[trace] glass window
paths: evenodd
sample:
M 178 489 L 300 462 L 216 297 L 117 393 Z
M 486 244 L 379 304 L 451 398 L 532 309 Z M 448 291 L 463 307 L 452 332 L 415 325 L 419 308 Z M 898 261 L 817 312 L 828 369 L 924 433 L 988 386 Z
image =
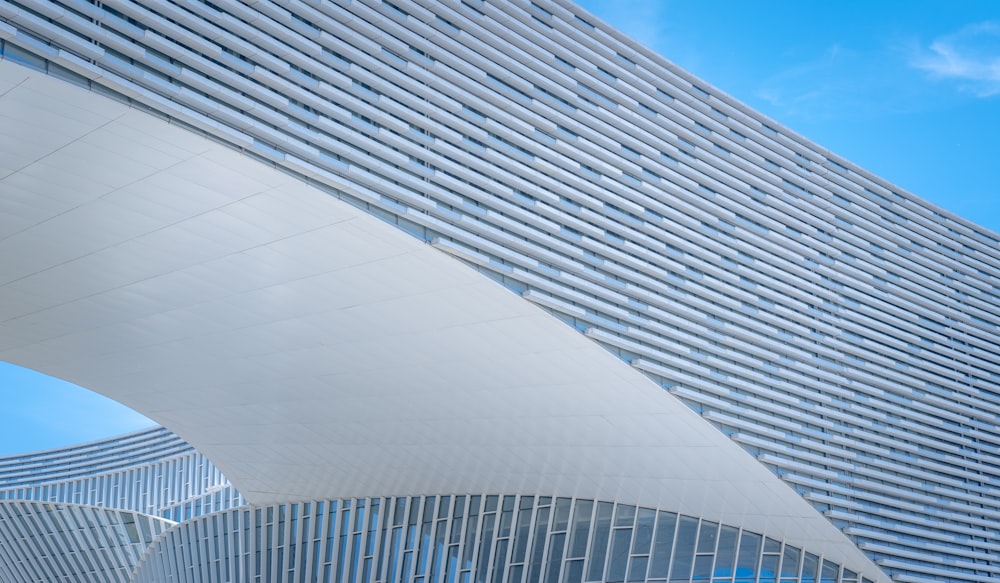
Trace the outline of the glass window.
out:
M 490 552 L 492 546 L 495 517 L 495 513 L 484 514 L 482 531 L 483 535 L 480 541 L 479 549 L 478 566 L 476 576 L 477 583 L 485 583 Z
M 525 558 L 530 530 L 530 526 L 532 510 L 531 505 L 532 499 L 526 497 L 521 499 L 522 504 L 518 514 L 515 532 L 515 540 L 512 559 L 512 562 L 517 563 L 523 562 Z M 525 508 L 525 501 L 528 501 L 528 506 Z
M 540 507 L 537 512 L 534 529 L 530 568 L 528 575 L 529 581 L 539 581 L 541 577 L 542 559 L 550 515 L 551 511 L 549 507 Z M 540 504 L 550 502 L 543 497 L 538 500 Z
M 590 557 L 591 559 L 588 571 L 588 580 L 601 580 L 604 570 L 608 541 L 610 537 L 610 532 L 613 508 L 613 504 L 605 502 L 599 502 L 594 527 L 593 540 L 591 546 Z
M 800 552 L 797 548 L 785 545 L 780 574 L 782 578 L 794 578 L 798 576 L 799 572 L 799 566 Z
M 817 570 L 819 566 L 819 560 L 817 556 L 810 553 L 804 553 L 803 566 L 801 580 L 802 583 L 814 583 L 816 580 Z
M 632 554 L 641 555 L 649 553 L 653 537 L 653 530 L 656 517 L 656 513 L 653 509 L 640 508 L 638 511 L 632 550 Z
M 715 566 L 713 570 L 713 577 L 733 577 L 734 563 L 739 531 L 735 528 L 727 526 L 722 526 L 720 532 L 717 549 Z
M 714 553 L 716 548 L 716 543 L 719 527 L 718 523 L 704 521 L 701 525 L 698 538 L 697 553 Z
M 836 583 L 838 575 L 839 569 L 838 565 L 829 561 L 824 560 L 822 563 L 821 579 L 821 583 Z
M 584 557 L 586 552 L 586 546 L 593 509 L 593 502 L 588 500 L 577 500 L 574 510 L 571 535 L 569 557 Z
M 692 581 L 704 581 L 710 578 L 712 568 L 713 556 L 702 554 L 696 556 L 693 570 Z
M 698 523 L 698 519 L 681 515 L 678 527 L 674 553 L 675 557 L 670 575 L 671 581 L 687 581 L 691 578 Z
M 501 538 L 510 536 L 510 532 L 513 519 L 513 512 L 515 500 L 513 496 L 506 496 L 503 500 L 501 516 L 497 536 Z
M 507 552 L 509 544 L 509 539 L 498 539 L 494 556 L 494 562 L 491 583 L 502 583 L 504 571 L 507 561 Z M 432 576 L 428 581 L 437 581 Z
M 558 533 L 551 536 L 547 561 L 548 565 L 546 571 L 545 583 L 558 583 L 558 579 L 564 551 L 566 535 L 565 533 Z
M 778 572 L 778 563 L 779 555 L 773 554 L 768 554 L 761 557 L 760 575 L 759 583 L 776 583 Z M 736 583 L 753 583 L 754 580 L 752 571 L 744 571 L 742 567 L 738 567 Z
M 562 583 L 581 583 L 583 580 L 584 559 L 580 559 L 578 560 L 573 560 L 567 561 L 562 581 Z
M 620 528 L 614 530 L 613 534 L 610 557 L 606 581 L 609 583 L 621 583 L 625 581 L 626 571 L 628 563 L 632 531 L 632 528 Z
M 481 496 L 473 496 L 470 498 L 469 511 L 469 521 L 466 531 L 465 548 L 462 560 L 464 569 L 473 567 L 472 558 L 474 550 L 478 524 L 478 518 L 481 501 Z
M 665 578 L 668 574 L 677 518 L 676 514 L 665 512 L 659 512 L 657 523 L 650 568 L 650 578 Z
M 570 511 L 571 499 L 567 498 L 558 498 L 556 501 L 555 511 L 553 517 L 553 526 L 552 530 L 555 532 L 561 532 L 567 529 Z
M 629 567 L 627 580 L 630 582 L 640 582 L 646 580 L 646 573 L 649 561 L 648 557 L 642 556 L 640 557 L 632 557 Z
M 748 532 L 743 532 L 740 538 L 740 542 L 735 574 L 739 578 L 752 578 L 756 571 L 757 558 L 760 553 L 761 540 L 761 536 L 757 534 Z M 774 565 L 771 566 L 772 576 L 776 568 L 776 556 L 772 556 Z M 763 569 L 761 573 L 763 577 Z

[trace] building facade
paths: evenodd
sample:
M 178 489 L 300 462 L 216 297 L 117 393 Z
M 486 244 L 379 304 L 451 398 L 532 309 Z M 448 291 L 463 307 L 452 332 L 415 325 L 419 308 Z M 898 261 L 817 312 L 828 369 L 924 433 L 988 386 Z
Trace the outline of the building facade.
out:
M 7 582 L 22 581 L 131 581 L 135 568 L 149 545 L 176 522 L 246 504 L 218 470 L 184 441 L 163 428 L 155 429 L 71 447 L 0 458 L 0 580 Z
M 263 506 L 247 505 L 224 476 L 188 444 L 162 427 L 67 448 L 0 458 L 0 581 L 204 582 L 215 581 L 704 581 L 724 579 L 738 583 L 774 580 L 860 583 L 859 573 L 799 548 L 740 528 L 671 512 L 618 503 L 547 496 L 503 495 L 452 495 L 326 500 Z
M 185 520 L 152 543 L 136 575 L 144 582 L 183 572 L 195 580 L 552 581 L 981 581 L 1000 577 L 999 355 L 1000 237 L 923 201 L 762 116 L 564 1 L 166 2 L 0 1 L 0 41 L 7 112 L 4 236 L 23 245 L 57 228 L 76 237 L 5 267 L 3 290 L 11 303 L 1 358 L 51 372 L 119 399 L 179 432 L 221 468 L 253 507 L 237 509 L 235 492 L 205 511 L 166 517 Z M 74 131 L 116 154 L 114 173 L 89 174 L 58 154 L 79 140 Z M 252 179 L 277 193 L 275 206 L 212 199 Z M 94 229 L 103 204 L 124 191 L 133 226 Z M 191 152 L 241 176 L 172 171 Z M 88 179 L 74 203 L 57 173 L 68 166 Z M 363 224 L 348 236 L 323 238 L 327 212 L 332 225 Z M 107 273 L 63 292 L 28 293 L 81 277 Z M 176 551 L 196 541 L 224 541 L 196 555 Z M 410 301 L 393 305 L 393 292 L 413 285 Z M 156 237 L 183 224 L 176 240 Z M 449 326 L 431 330 L 420 317 Z

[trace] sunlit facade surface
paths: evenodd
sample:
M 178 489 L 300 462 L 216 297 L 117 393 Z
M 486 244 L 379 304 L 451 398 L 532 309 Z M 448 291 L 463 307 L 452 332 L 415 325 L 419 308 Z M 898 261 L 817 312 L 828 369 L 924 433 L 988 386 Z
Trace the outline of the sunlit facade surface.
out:
M 568 2 L 380 1 L 270 4 L 101 1 L 0 2 L 0 35 L 3 58 L 153 114 L 286 172 L 427 242 L 573 327 L 663 388 L 663 398 L 683 401 L 809 502 L 881 569 L 868 575 L 903 581 L 981 581 L 1000 576 L 1000 505 L 997 501 L 1000 393 L 996 324 L 1000 323 L 1000 241 L 996 234 L 929 204 L 795 134 L 652 53 Z M 818 558 L 808 567 L 765 569 L 765 549 L 750 580 L 848 581 L 863 568 L 822 560 L 823 549 L 804 549 Z M 620 581 L 619 572 L 577 568 L 553 526 L 536 539 L 559 548 L 540 558 L 563 581 Z M 465 562 L 432 572 L 407 566 L 415 581 L 488 576 Z M 352 568 L 384 576 L 389 554 L 354 546 Z M 743 581 L 726 559 L 697 577 L 721 581 Z M 228 524 L 213 528 L 232 537 L 234 519 L 248 526 L 256 511 L 228 511 Z M 164 538 L 154 545 L 162 570 L 171 568 Z M 511 568 L 489 571 L 492 581 L 519 580 Z M 674 578 L 673 571 L 650 571 L 634 580 Z M 259 567 L 288 573 L 288 558 Z M 230 569 L 258 569 L 231 554 Z M 260 546 L 227 546 L 245 557 Z M 628 566 L 644 555 L 630 550 Z

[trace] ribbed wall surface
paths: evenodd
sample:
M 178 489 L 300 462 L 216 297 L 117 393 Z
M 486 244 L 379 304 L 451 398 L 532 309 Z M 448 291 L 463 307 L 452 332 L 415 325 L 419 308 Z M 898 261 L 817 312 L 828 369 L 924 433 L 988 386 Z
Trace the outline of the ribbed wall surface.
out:
M 214 465 L 180 438 L 163 428 L 154 428 L 107 440 L 66 448 L 0 458 L 0 500 L 28 500 L 41 502 L 83 505 L 138 512 L 177 521 L 238 506 L 245 503 L 240 495 Z
M 135 583 L 170 581 L 179 583 L 282 582 L 398 582 L 555 583 L 659 581 L 684 581 L 853 583 L 869 581 L 817 555 L 738 528 L 653 509 L 589 500 L 530 496 L 460 495 L 429 497 L 352 499 L 238 509 L 199 518 L 174 527 L 149 548 L 136 572 Z
M 160 113 L 311 181 L 453 254 L 563 319 L 654 378 L 782 476 L 900 581 L 938 579 L 974 581 L 1000 576 L 1000 503 L 997 499 L 1000 393 L 996 326 L 1000 319 L 1000 242 L 997 235 L 923 202 L 797 136 L 657 57 L 566 2 L 395 1 L 244 3 L 222 0 L 210 3 L 0 2 L 0 30 L 5 56 Z
M 160 461 L 171 457 L 192 453 L 192 447 L 176 435 L 162 428 L 137 432 L 113 438 L 50 450 L 0 457 L 0 488 L 4 489 L 39 484 L 54 481 L 64 481 L 97 473 L 117 471 Z
M 0 506 L 0 581 L 7 583 L 127 583 L 147 546 L 173 524 L 168 521 L 132 512 L 82 506 L 18 501 L 1 501 Z

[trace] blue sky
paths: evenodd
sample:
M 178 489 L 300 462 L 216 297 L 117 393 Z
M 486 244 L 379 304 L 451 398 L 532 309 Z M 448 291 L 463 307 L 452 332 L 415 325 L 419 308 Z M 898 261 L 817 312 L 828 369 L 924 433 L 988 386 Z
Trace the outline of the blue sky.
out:
M 3 406 L 0 410 L 0 456 L 74 444 L 119 434 L 151 426 L 153 422 L 133 410 L 90 391 L 64 381 L 6 363 L 0 363 L 0 390 L 4 391 Z
M 706 81 L 832 151 L 911 192 L 985 226 L 1000 231 L 1000 1 L 843 0 L 836 2 L 705 0 L 585 0 L 579 3 L 603 20 Z
M 830 150 L 920 196 L 994 230 L 1000 231 L 1000 1 L 844 0 L 837 2 L 706 0 L 586 0 L 581 3 L 594 14 L 713 85 Z M 0 455 L 67 445 L 151 426 L 151 422 L 129 409 L 73 385 L 0 362 L 0 389 L 6 393 L 0 416 Z

